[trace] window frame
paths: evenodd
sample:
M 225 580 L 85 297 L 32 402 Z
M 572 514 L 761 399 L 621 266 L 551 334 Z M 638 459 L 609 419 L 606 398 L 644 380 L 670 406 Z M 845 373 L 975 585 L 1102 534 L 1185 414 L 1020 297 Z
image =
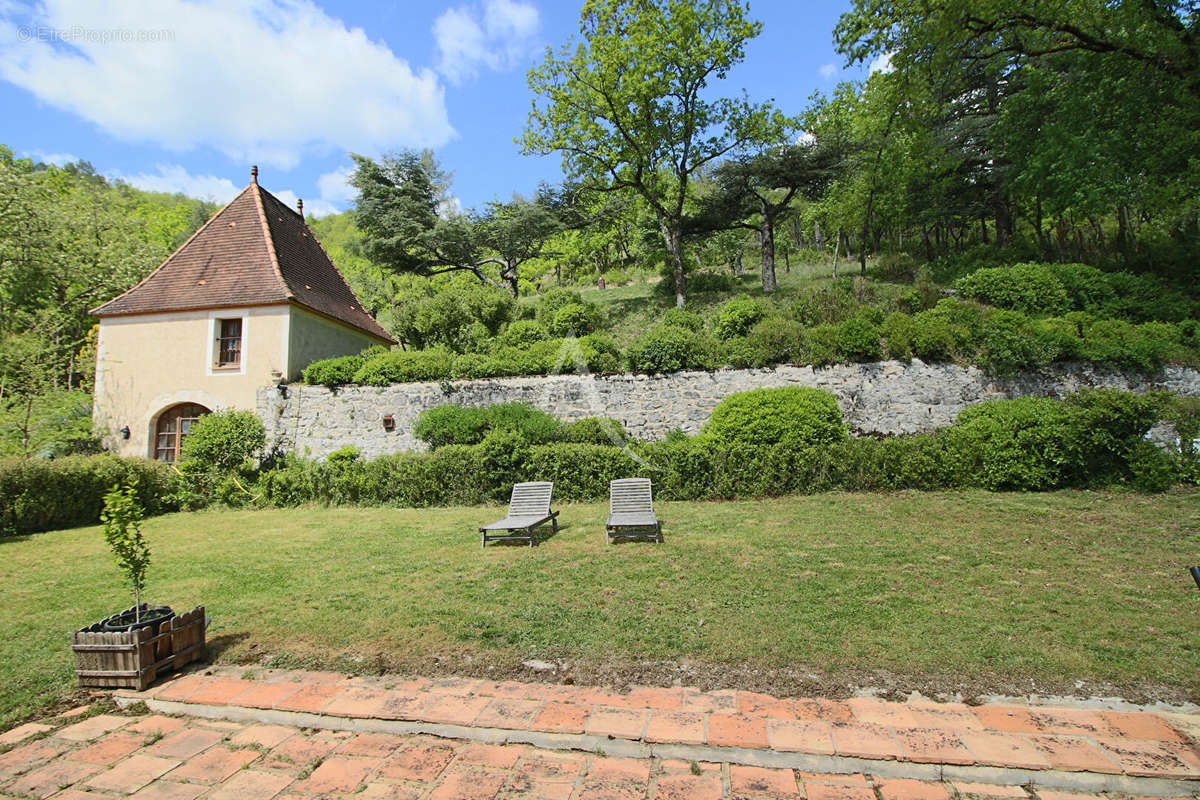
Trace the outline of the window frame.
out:
M 209 317 L 206 374 L 210 376 L 231 375 L 245 375 L 248 349 L 248 322 L 249 316 L 246 312 L 233 309 L 221 309 L 210 312 Z M 223 324 L 235 321 L 240 322 L 240 342 L 238 346 L 238 362 L 221 362 L 223 339 L 232 337 L 223 337 Z

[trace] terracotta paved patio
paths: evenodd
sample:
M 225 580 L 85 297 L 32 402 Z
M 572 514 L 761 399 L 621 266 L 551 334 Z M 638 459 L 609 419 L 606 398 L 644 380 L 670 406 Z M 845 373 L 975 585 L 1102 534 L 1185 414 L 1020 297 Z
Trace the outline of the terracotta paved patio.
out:
M 946 800 L 967 797 L 1067 800 L 1095 797 L 1200 797 L 1200 718 L 1194 715 L 1021 706 L 893 703 L 867 698 L 842 701 L 778 698 L 749 692 L 646 688 L 619 694 L 592 687 L 453 679 L 348 678 L 337 674 L 220 668 L 176 677 L 144 693 L 121 693 L 118 702 L 144 701 L 153 713 L 97 715 L 35 722 L 0 735 L 0 797 L 48 797 L 71 800 L 123 797 L 193 800 L 317 797 L 376 798 L 806 798 L 813 800 Z

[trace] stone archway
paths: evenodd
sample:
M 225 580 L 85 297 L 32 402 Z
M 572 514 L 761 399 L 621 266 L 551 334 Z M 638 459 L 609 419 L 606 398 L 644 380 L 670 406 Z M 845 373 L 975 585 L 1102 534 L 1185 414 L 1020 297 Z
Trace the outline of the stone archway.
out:
M 194 403 L 179 403 L 163 410 L 157 417 L 154 427 L 154 437 L 151 443 L 152 458 L 169 463 L 173 463 L 179 460 L 183 442 L 189 433 L 192 424 L 201 416 L 210 412 L 210 408 Z

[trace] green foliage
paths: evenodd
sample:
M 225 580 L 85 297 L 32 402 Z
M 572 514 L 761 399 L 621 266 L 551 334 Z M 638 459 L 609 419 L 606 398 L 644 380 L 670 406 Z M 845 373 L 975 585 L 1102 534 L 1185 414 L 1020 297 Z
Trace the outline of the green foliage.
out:
M 450 445 L 471 445 L 481 443 L 493 430 L 516 434 L 529 443 L 538 444 L 556 440 L 560 435 L 560 421 L 545 412 L 526 404 L 513 402 L 482 407 L 463 407 L 449 403 L 421 412 L 414 426 L 413 435 L 423 441 L 433 450 Z
M 99 442 L 93 428 L 91 394 L 83 391 L 51 391 L 10 398 L 0 406 L 0 456 L 25 455 L 46 458 L 55 458 L 76 454 L 91 454 L 99 452 Z
M 947 434 L 953 460 L 971 482 L 991 490 L 1043 490 L 1073 486 L 1124 484 L 1150 489 L 1161 485 L 1161 477 L 1155 475 L 1161 460 L 1149 456 L 1143 447 L 1143 436 L 1157 418 L 1160 398 L 1105 390 L 1092 390 L 1071 396 L 1065 401 L 1033 397 L 991 401 L 965 408 Z
M 341 357 L 314 361 L 302 370 L 302 379 L 304 383 L 311 385 L 324 385 L 328 387 L 340 386 L 354 382 L 356 375 L 363 366 L 365 362 L 363 357 L 359 355 Z
M 629 346 L 626 351 L 626 357 L 631 370 L 650 373 L 665 373 L 688 369 L 714 369 L 718 364 L 719 356 L 715 342 L 703 333 L 668 325 L 662 325 L 653 329 Z
M 547 329 L 541 322 L 534 320 L 519 320 L 509 325 L 500 338 L 502 344 L 509 347 L 526 348 L 535 343 L 548 339 L 550 335 Z
M 146 459 L 126 459 L 109 455 L 71 456 L 56 459 L 0 458 L 0 534 L 23 534 L 93 524 L 99 521 L 106 493 L 115 484 L 135 485 L 139 504 L 151 515 L 177 510 L 177 501 L 173 493 L 173 473 L 167 464 Z
M 1162 417 L 1174 426 L 1176 439 L 1171 451 L 1176 464 L 1180 481 L 1200 486 L 1200 398 L 1173 395 L 1164 399 L 1161 411 Z
M 1031 263 L 1010 266 L 980 269 L 956 282 L 957 289 L 966 297 L 1001 308 L 1015 310 L 1030 314 L 1060 314 L 1070 310 L 1066 289 L 1048 265 Z
M 560 428 L 559 437 L 562 441 L 570 443 L 614 446 L 628 441 L 629 437 L 619 420 L 608 417 L 588 417 L 569 423 L 563 423 Z
M 876 361 L 881 357 L 880 328 L 862 316 L 841 322 L 837 327 L 837 352 L 840 358 L 853 362 L 869 362 Z
M 560 308 L 555 314 L 549 329 L 552 334 L 559 337 L 584 335 L 593 331 L 598 325 L 598 315 L 594 306 L 577 303 L 571 303 Z
M 420 349 L 441 346 L 460 352 L 470 347 L 479 336 L 493 336 L 511 319 L 514 312 L 514 301 L 508 293 L 495 287 L 476 284 L 464 284 L 460 281 L 437 293 L 428 287 L 420 293 L 402 295 L 391 311 L 392 326 L 397 337 L 408 346 Z
M 723 305 L 717 317 L 714 330 L 718 338 L 725 340 L 738 336 L 745 336 L 754 325 L 760 321 L 766 314 L 766 310 L 761 303 L 746 296 L 740 296 L 732 299 Z
M 704 319 L 699 314 L 679 308 L 672 307 L 666 310 L 663 315 L 661 320 L 664 325 L 670 325 L 690 330 L 694 332 L 698 332 L 704 330 Z
M 150 563 L 150 549 L 141 531 L 144 512 L 137 498 L 136 479 L 123 485 L 115 484 L 104 497 L 104 504 L 100 515 L 105 537 L 117 566 L 124 571 L 134 597 L 135 621 L 140 615 L 141 594 L 145 586 L 145 575 Z
M 705 433 L 721 446 L 738 444 L 759 447 L 779 446 L 799 450 L 826 445 L 846 438 L 847 431 L 835 399 L 829 392 L 808 387 L 787 387 L 774 389 L 760 389 L 728 396 L 717 406 L 705 428 Z
M 354 377 L 354 383 L 383 386 L 393 383 L 417 381 L 434 381 L 444 379 L 450 375 L 455 355 L 447 349 L 436 348 L 431 350 L 419 351 L 409 351 L 395 350 L 367 359 Z
M 760 354 L 762 358 L 762 365 L 782 363 L 805 363 L 808 355 L 808 336 L 803 325 L 793 320 L 777 316 L 768 316 L 756 324 L 750 331 L 746 339 L 753 351 Z
M 182 451 L 182 462 L 191 462 L 202 469 L 228 473 L 241 468 L 248 462 L 260 456 L 265 445 L 265 430 L 261 420 L 253 411 L 223 410 L 204 415 L 193 423 L 189 434 L 184 440 Z
M 912 316 L 901 312 L 894 312 L 885 318 L 882 328 L 882 335 L 884 339 L 888 358 L 898 360 L 910 360 L 913 354 L 913 342 L 915 331 L 915 327 Z

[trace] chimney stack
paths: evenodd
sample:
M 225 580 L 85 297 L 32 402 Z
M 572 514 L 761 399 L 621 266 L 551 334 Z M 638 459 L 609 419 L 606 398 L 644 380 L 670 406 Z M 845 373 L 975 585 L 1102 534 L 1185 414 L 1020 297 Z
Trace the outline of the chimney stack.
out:
M 257 184 L 258 170 L 257 164 L 251 167 L 251 184 Z
M 301 198 L 297 200 L 297 212 L 302 218 L 304 217 L 303 206 L 303 199 Z

